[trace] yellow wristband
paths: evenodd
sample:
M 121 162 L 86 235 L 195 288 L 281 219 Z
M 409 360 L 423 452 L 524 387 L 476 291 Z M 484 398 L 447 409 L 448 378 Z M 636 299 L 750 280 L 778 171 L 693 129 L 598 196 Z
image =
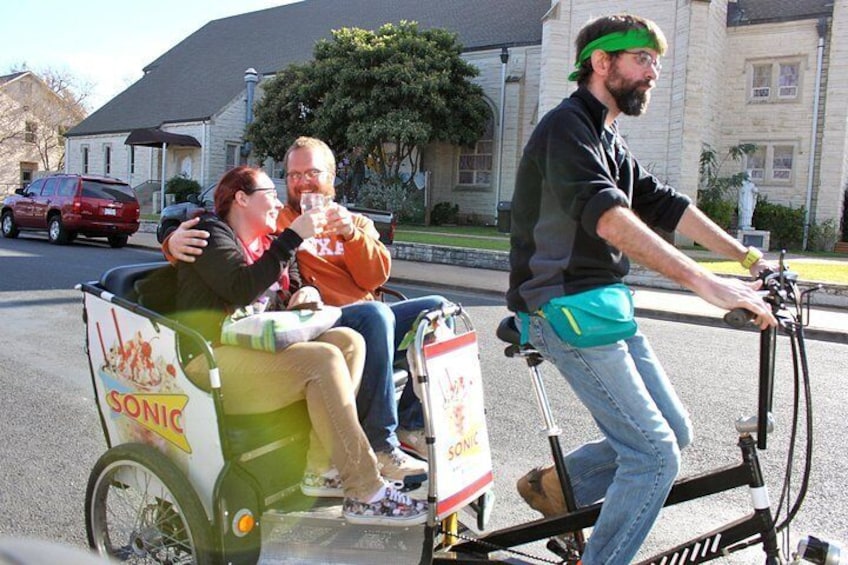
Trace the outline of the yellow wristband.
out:
M 749 269 L 758 261 L 763 258 L 763 253 L 758 249 L 754 247 L 748 247 L 746 256 L 744 258 L 741 262 L 741 264 L 745 269 Z

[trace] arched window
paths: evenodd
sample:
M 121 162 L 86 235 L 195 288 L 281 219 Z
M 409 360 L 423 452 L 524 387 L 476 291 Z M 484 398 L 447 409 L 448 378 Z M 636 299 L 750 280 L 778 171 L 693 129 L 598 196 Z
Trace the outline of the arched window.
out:
M 491 186 L 493 174 L 494 154 L 494 121 L 493 112 L 489 111 L 485 131 L 473 146 L 464 147 L 460 148 L 458 167 L 458 184 L 468 186 Z

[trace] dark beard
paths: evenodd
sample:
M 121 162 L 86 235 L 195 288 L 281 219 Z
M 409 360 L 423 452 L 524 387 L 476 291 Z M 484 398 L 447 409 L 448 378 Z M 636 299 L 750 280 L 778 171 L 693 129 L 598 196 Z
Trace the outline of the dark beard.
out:
M 613 97 L 619 110 L 626 115 L 631 116 L 638 116 L 642 114 L 646 111 L 649 100 L 649 89 L 639 90 L 644 85 L 640 84 L 636 84 L 629 87 L 625 86 L 620 87 L 607 84 L 607 89 Z

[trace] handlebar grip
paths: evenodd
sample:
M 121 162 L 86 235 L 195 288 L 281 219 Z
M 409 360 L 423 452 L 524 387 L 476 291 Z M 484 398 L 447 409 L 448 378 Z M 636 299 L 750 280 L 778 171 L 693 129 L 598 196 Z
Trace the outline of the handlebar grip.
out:
M 737 328 L 744 328 L 750 321 L 754 319 L 754 314 L 751 312 L 743 308 L 736 308 L 726 313 L 723 318 L 726 323 L 732 327 Z

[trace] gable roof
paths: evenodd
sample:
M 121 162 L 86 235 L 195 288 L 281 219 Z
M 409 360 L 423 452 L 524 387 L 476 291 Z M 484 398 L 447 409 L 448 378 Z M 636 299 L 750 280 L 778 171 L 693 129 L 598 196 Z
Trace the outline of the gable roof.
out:
M 0 86 L 12 81 L 30 72 L 31 71 L 20 71 L 22 72 L 17 72 L 1 76 L 0 77 Z
M 319 39 L 329 37 L 331 30 L 346 27 L 375 29 L 386 23 L 397 23 L 401 20 L 417 21 L 422 29 L 441 27 L 457 33 L 465 51 L 512 46 L 541 44 L 542 34 L 541 18 L 550 8 L 551 0 L 346 0 L 305 0 L 300 2 L 212 21 L 208 23 L 145 67 L 145 75 L 70 131 L 67 136 L 75 136 L 126 131 L 138 128 L 156 127 L 170 122 L 199 121 L 210 118 L 244 89 L 244 71 L 251 67 L 266 75 L 280 71 L 291 63 L 307 61 L 312 58 L 314 45 Z
M 729 26 L 738 26 L 808 19 L 815 19 L 832 15 L 833 11 L 834 0 L 738 0 L 728 4 L 727 22 Z

